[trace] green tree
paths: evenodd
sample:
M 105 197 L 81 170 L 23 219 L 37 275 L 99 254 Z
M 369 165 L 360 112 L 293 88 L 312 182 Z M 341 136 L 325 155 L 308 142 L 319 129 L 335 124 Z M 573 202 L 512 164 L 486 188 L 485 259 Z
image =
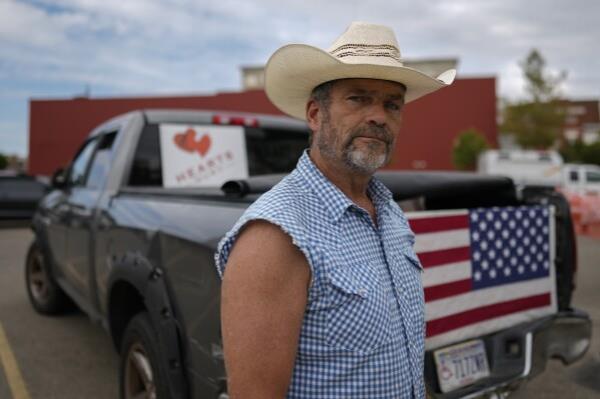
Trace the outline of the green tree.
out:
M 0 170 L 3 170 L 7 168 L 8 164 L 8 160 L 6 156 L 1 153 L 0 154 Z
M 583 162 L 583 151 L 586 146 L 581 139 L 577 139 L 573 143 L 565 141 L 562 145 L 559 151 L 565 162 L 572 163 L 579 163 Z
M 504 121 L 501 127 L 503 132 L 514 134 L 518 143 L 524 148 L 546 149 L 552 146 L 560 136 L 564 121 L 564 107 L 559 97 L 559 87 L 566 77 L 566 73 L 562 72 L 556 76 L 549 75 L 545 70 L 546 61 L 538 51 L 533 49 L 521 64 L 522 69 L 526 84 L 527 99 L 513 103 L 507 102 L 504 107 L 503 117 Z
M 457 169 L 464 170 L 474 170 L 477 164 L 477 160 L 480 153 L 490 147 L 484 135 L 476 129 L 469 129 L 459 134 L 455 140 L 453 146 L 453 151 L 452 155 L 453 163 Z
M 582 151 L 582 159 L 583 163 L 586 163 L 600 165 L 600 143 L 598 141 L 588 145 L 585 145 Z

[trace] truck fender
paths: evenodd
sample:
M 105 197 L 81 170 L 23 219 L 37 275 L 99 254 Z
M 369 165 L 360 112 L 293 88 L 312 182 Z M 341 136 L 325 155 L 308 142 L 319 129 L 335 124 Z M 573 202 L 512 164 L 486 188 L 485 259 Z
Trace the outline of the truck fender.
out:
M 109 291 L 107 307 L 110 332 L 118 351 L 120 347 L 122 335 L 129 320 L 140 311 L 147 311 L 157 335 L 160 357 L 163 364 L 167 365 L 169 390 L 171 398 L 185 398 L 187 393 L 187 387 L 184 372 L 181 341 L 182 341 L 181 333 L 173 309 L 163 271 L 160 267 L 154 265 L 144 256 L 138 252 L 130 252 L 115 261 L 108 282 Z M 122 297 L 124 291 L 129 291 L 126 302 L 116 305 L 110 302 Z M 123 308 L 130 309 L 124 311 L 124 316 L 119 314 Z M 140 298 L 136 306 L 136 294 Z

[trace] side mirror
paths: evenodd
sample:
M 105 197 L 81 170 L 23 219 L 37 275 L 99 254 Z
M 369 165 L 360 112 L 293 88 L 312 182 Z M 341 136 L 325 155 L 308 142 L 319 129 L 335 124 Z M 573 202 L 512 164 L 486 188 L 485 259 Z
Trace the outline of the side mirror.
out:
M 51 185 L 52 187 L 61 189 L 66 187 L 67 185 L 67 175 L 66 171 L 62 168 L 58 168 L 53 174 L 51 180 Z

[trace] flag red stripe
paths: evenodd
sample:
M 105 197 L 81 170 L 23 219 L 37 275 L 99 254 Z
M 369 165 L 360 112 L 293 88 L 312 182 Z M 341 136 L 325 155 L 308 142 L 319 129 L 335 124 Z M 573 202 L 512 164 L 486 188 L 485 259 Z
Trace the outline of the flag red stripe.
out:
M 448 297 L 450 296 L 457 295 L 470 291 L 472 287 L 472 279 L 466 279 L 464 280 L 460 280 L 428 287 L 424 288 L 425 301 L 427 302 Z
M 466 246 L 467 247 L 460 247 L 434 251 L 424 252 L 420 252 L 417 254 L 421 263 L 424 268 L 438 266 L 446 264 L 470 260 L 470 247 Z
M 522 311 L 539 307 L 547 306 L 551 304 L 551 297 L 550 292 L 538 295 L 489 305 L 466 311 L 449 316 L 431 320 L 427 322 L 426 329 L 426 336 L 429 337 L 472 324 L 486 320 Z
M 409 219 L 409 225 L 415 234 L 419 234 L 437 232 L 446 230 L 465 229 L 469 227 L 468 213 L 463 215 L 443 216 L 439 216 L 427 218 L 423 218 Z

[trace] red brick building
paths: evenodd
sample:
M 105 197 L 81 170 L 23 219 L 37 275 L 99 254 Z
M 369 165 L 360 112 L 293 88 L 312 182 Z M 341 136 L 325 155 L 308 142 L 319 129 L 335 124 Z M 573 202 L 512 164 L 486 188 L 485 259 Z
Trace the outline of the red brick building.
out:
M 577 101 L 574 100 L 565 102 L 565 124 L 563 132 L 566 139 L 570 141 L 581 139 L 584 143 L 589 144 L 599 140 L 600 138 L 600 101 L 596 100 L 581 100 Z
M 63 100 L 30 100 L 29 156 L 28 169 L 29 174 L 51 175 L 56 168 L 67 165 L 84 139 L 93 128 L 111 117 L 136 109 L 169 108 L 250 112 L 270 114 L 282 114 L 270 103 L 263 90 L 250 90 L 239 92 L 222 93 L 208 96 L 150 97 L 126 98 L 79 98 Z M 453 85 L 407 105 L 404 112 L 403 126 L 390 167 L 394 169 L 453 169 L 451 154 L 454 139 L 461 132 L 472 127 L 482 132 L 493 147 L 497 144 L 495 77 L 457 79 Z

